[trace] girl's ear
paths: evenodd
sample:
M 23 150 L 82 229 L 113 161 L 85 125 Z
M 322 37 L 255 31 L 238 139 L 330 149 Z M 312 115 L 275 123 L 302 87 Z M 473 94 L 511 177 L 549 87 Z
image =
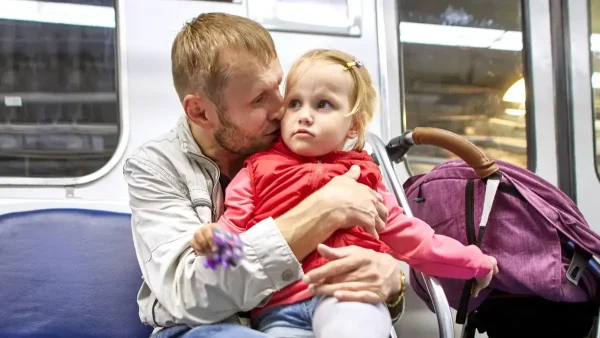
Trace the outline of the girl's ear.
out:
M 351 126 L 347 134 L 347 138 L 350 139 L 352 139 L 358 137 L 359 133 L 360 130 L 359 125 L 356 121 L 353 121 Z

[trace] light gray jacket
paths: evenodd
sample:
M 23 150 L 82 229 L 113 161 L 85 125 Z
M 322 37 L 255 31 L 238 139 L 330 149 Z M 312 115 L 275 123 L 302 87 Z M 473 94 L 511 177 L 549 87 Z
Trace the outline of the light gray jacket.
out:
M 129 188 L 133 238 L 137 257 L 143 276 L 143 282 L 138 294 L 139 315 L 142 322 L 158 328 L 180 324 L 195 326 L 225 321 L 239 322 L 238 312 L 248 311 L 265 303 L 273 292 L 281 289 L 302 277 L 302 268 L 271 218 L 262 221 L 241 235 L 246 258 L 241 265 L 232 270 L 222 269 L 215 271 L 205 268 L 201 258 L 196 257 L 189 245 L 194 233 L 204 224 L 216 221 L 223 211 L 223 198 L 219 180 L 219 170 L 215 163 L 203 155 L 192 137 L 187 120 L 183 116 L 172 131 L 148 142 L 125 161 L 124 176 Z

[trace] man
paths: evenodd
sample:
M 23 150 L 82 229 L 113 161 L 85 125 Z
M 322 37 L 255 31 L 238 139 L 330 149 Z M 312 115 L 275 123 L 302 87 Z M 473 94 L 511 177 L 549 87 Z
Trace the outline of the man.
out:
M 124 175 L 129 188 L 134 244 L 144 280 L 138 295 L 141 321 L 155 327 L 155 337 L 266 337 L 242 325 L 238 314 L 265 304 L 272 293 L 303 277 L 301 261 L 336 230 L 358 225 L 371 232 L 382 230 L 388 214 L 378 194 L 355 181 L 359 174 L 353 171 L 336 178 L 281 217 L 262 221 L 241 235 L 246 257 L 238 268 L 213 270 L 203 267 L 202 258 L 194 255 L 189 243 L 202 225 L 216 220 L 223 211 L 223 194 L 229 181 L 240 169 L 245 158 L 254 152 L 266 149 L 276 139 L 283 110 L 283 101 L 279 89 L 283 74 L 271 36 L 262 26 L 246 18 L 219 13 L 201 14 L 183 27 L 176 37 L 172 49 L 172 69 L 174 84 L 185 112 L 174 130 L 143 145 L 140 150 L 125 162 Z M 402 276 L 399 266 L 392 257 L 356 247 L 333 249 L 321 246 L 319 251 L 332 261 L 304 277 L 316 294 L 334 296 L 338 299 L 373 302 L 387 301 L 393 317 L 397 318 L 403 309 Z M 310 337 L 310 332 L 288 334 Z

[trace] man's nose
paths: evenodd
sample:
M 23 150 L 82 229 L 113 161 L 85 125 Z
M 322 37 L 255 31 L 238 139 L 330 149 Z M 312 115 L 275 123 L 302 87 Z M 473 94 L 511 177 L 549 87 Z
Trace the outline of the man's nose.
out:
M 277 93 L 273 99 L 271 104 L 270 111 L 270 117 L 269 115 L 270 120 L 282 120 L 283 117 L 285 113 L 285 110 L 283 98 L 279 92 L 277 92 Z

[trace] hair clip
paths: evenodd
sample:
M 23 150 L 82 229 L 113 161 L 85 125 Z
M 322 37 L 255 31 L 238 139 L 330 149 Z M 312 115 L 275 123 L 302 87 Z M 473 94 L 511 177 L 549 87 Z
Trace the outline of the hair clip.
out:
M 349 70 L 352 66 L 356 66 L 357 68 L 361 68 L 362 66 L 362 65 L 361 61 L 357 60 L 356 60 L 352 62 L 348 62 L 344 68 L 344 70 Z

